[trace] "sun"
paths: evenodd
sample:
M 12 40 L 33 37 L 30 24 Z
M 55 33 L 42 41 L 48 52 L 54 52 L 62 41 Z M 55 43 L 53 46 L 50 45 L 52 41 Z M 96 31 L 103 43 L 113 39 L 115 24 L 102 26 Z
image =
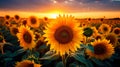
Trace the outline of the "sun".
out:
M 58 18 L 56 17 L 60 15 L 58 14 L 52 14 L 51 13 L 50 18 L 56 19 L 54 18 Z

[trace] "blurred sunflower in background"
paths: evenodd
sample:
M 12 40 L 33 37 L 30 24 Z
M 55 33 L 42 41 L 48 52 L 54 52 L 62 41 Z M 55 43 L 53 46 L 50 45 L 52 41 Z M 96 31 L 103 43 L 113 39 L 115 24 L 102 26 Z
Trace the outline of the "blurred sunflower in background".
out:
M 6 27 L 10 27 L 11 25 L 10 21 L 4 21 L 4 24 Z
M 57 17 L 55 22 L 51 22 L 53 23 L 47 25 L 46 30 L 44 30 L 44 33 L 46 33 L 42 36 L 46 37 L 45 41 L 49 41 L 47 43 L 47 45 L 50 44 L 50 50 L 55 50 L 57 54 L 61 54 L 59 55 L 61 56 L 67 53 L 68 55 L 70 51 L 74 52 L 78 49 L 76 48 L 80 48 L 80 42 L 82 38 L 83 31 L 81 27 L 80 29 L 78 22 L 77 24 L 73 16 L 68 16 L 68 15 L 66 16 L 64 15 L 62 16 Z
M 115 48 L 117 45 L 118 39 L 116 35 L 112 33 L 108 33 L 110 34 L 106 35 L 106 39 L 111 41 L 110 42 Z
M 30 16 L 27 21 L 27 25 L 34 28 L 38 28 L 40 24 L 39 19 L 38 18 L 34 16 Z
M 111 57 L 113 53 L 114 54 L 115 53 L 114 48 L 112 45 L 113 44 L 110 44 L 108 40 L 104 39 L 102 40 L 98 39 L 100 40 L 95 40 L 95 41 L 91 43 L 94 48 L 94 52 L 90 51 L 92 50 L 87 49 L 86 52 L 88 56 L 89 54 L 90 59 L 92 57 L 94 57 L 101 60 L 107 59 Z
M 96 36 L 98 33 L 98 29 L 97 31 L 96 27 L 92 27 L 90 28 L 94 31 L 93 32 L 92 36 Z
M 21 19 L 19 15 L 14 15 L 14 19 L 17 24 L 20 20 Z
M 31 49 L 35 47 L 35 41 L 34 43 L 35 37 L 33 31 L 31 30 L 30 29 L 27 25 L 26 27 L 24 26 L 20 26 L 18 29 L 19 33 L 18 31 L 17 36 L 20 42 L 20 46 L 24 48 L 25 49 Z
M 18 34 L 18 29 L 17 25 L 12 25 L 12 27 L 10 27 L 10 33 L 14 36 L 16 36 L 17 32 Z
M 110 26 L 107 24 L 101 24 L 99 28 L 99 32 L 105 35 L 109 34 L 111 30 L 111 26 Z
M 16 67 L 41 67 L 42 65 L 41 64 L 37 64 L 33 61 L 28 60 L 24 60 L 20 62 L 17 62 L 15 66 Z
M 5 15 L 4 20 L 6 21 L 10 21 L 11 17 L 9 15 Z
M 25 19 L 21 21 L 21 25 L 22 25 L 26 26 L 27 24 L 27 20 Z
M 99 33 L 95 36 L 93 37 L 97 40 L 101 39 L 99 40 L 101 40 L 105 37 L 101 34 Z
M 117 28 L 114 28 L 112 32 L 116 35 L 120 35 L 120 28 L 116 27 Z

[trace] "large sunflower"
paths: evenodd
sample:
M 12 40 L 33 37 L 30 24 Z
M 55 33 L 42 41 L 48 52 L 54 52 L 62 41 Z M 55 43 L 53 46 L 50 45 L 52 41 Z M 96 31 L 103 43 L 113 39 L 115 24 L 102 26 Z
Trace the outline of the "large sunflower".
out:
M 20 62 L 17 62 L 15 66 L 16 67 L 41 67 L 41 64 L 37 64 L 33 61 L 28 60 L 24 60 Z
M 18 28 L 19 32 L 18 34 L 17 32 L 17 36 L 20 42 L 20 46 L 24 48 L 25 49 L 31 49 L 35 47 L 35 41 L 34 43 L 35 37 L 33 33 L 33 30 L 32 32 L 28 26 L 24 27 L 25 26 L 20 26 L 20 28 Z
M 61 55 L 61 56 L 65 54 L 66 52 L 68 55 L 69 51 L 75 52 L 77 49 L 77 48 L 81 47 L 79 46 L 80 44 L 80 40 L 81 42 L 83 30 L 81 30 L 81 27 L 80 29 L 78 22 L 77 24 L 74 18 L 75 17 L 69 16 L 60 16 L 58 17 L 57 17 L 56 21 L 51 23 L 52 24 L 48 24 L 46 28 L 46 30 L 44 30 L 44 37 L 46 37 L 45 41 L 48 41 L 47 45 L 48 44 L 50 44 L 50 48 L 52 51 L 52 49 L 56 51 L 56 53 Z
M 98 59 L 103 60 L 111 57 L 112 55 L 113 53 L 114 55 L 114 47 L 110 44 L 108 40 L 102 39 L 104 40 L 96 40 L 93 42 L 92 43 L 92 44 L 94 48 L 94 52 L 90 51 L 92 50 L 87 49 L 86 52 L 88 56 L 89 54 L 89 57 L 94 57 Z
M 101 33 L 106 35 L 106 34 L 110 33 L 111 29 L 111 28 L 112 27 L 107 24 L 102 24 L 99 28 L 99 32 L 101 32 Z
M 40 24 L 40 23 L 38 18 L 34 16 L 30 16 L 28 20 L 27 25 L 34 28 L 38 28 Z

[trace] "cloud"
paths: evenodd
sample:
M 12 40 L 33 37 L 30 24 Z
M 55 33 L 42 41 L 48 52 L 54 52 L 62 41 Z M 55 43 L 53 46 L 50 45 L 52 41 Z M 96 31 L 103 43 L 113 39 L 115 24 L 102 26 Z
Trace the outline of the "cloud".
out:
M 52 10 L 56 9 L 56 10 L 58 9 L 65 10 L 69 12 L 73 12 L 88 11 L 120 11 L 119 6 L 120 8 L 120 1 L 115 2 L 117 1 L 107 0 L 56 0 L 58 3 L 54 4 L 56 3 L 53 3 L 54 0 L 0 0 L 0 10 L 11 10 L 26 11 L 34 11 L 43 12 L 47 10 Z

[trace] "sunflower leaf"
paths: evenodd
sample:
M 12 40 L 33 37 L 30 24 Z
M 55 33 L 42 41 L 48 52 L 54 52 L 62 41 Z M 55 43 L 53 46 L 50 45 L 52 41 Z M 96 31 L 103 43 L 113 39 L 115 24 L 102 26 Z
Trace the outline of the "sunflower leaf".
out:
M 88 59 L 87 58 L 86 67 L 94 67 L 92 62 Z
M 57 63 L 56 66 L 57 67 L 64 67 L 63 62 L 61 61 Z
M 94 54 L 94 47 L 90 44 L 89 43 L 87 48 L 90 49 Z
M 86 64 L 86 60 L 84 56 L 76 54 L 74 54 L 73 57 L 78 61 L 84 64 Z
M 54 51 L 50 51 L 46 52 L 44 56 L 38 59 L 43 60 L 54 60 L 58 58 L 58 54 L 57 56 Z
M 16 51 L 12 54 L 9 56 L 13 57 L 17 56 L 22 53 L 26 51 L 24 49 L 20 49 Z
M 104 65 L 103 62 L 95 58 L 91 58 L 92 61 L 98 65 L 103 66 Z

